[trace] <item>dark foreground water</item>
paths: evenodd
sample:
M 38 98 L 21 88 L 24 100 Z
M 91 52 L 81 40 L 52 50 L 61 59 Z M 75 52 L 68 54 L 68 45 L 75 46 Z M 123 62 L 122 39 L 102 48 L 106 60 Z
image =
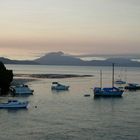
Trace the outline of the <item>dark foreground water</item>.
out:
M 122 98 L 100 98 L 94 99 L 92 91 L 92 87 L 99 84 L 98 68 L 87 68 L 89 67 L 81 68 L 77 67 L 77 69 L 71 69 L 71 72 L 77 73 L 79 68 L 79 73 L 95 74 L 95 77 L 85 78 L 56 79 L 41 79 L 37 81 L 30 82 L 29 85 L 35 91 L 33 96 L 25 97 L 15 97 L 21 100 L 29 100 L 30 104 L 28 109 L 22 110 L 0 110 L 0 140 L 12 140 L 10 139 L 19 140 L 83 140 L 140 140 L 140 91 L 134 92 L 125 92 Z M 50 88 L 52 81 L 58 81 L 70 85 L 70 90 L 66 92 L 52 92 Z M 140 82 L 139 74 L 140 70 L 138 68 L 137 70 L 133 69 L 133 70 L 128 71 L 127 79 L 131 81 Z M 109 68 L 103 68 L 105 73 L 104 78 L 104 85 L 110 85 L 110 76 L 111 72 Z M 70 74 L 70 67 L 65 68 L 65 74 L 68 69 Z M 90 97 L 83 97 L 86 93 L 90 94 Z M 2 98 L 1 96 L 0 101 L 4 101 L 9 98 Z M 58 70 L 60 74 L 60 67 Z M 57 68 L 54 69 L 57 71 Z M 61 70 L 64 71 L 64 68 Z

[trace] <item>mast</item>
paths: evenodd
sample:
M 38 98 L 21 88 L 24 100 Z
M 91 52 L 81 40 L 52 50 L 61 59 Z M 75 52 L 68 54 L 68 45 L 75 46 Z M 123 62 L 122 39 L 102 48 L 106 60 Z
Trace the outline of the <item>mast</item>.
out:
M 102 70 L 100 70 L 100 88 L 102 88 Z
M 112 63 L 112 89 L 114 86 L 114 63 Z
M 125 82 L 127 82 L 127 69 L 125 67 Z

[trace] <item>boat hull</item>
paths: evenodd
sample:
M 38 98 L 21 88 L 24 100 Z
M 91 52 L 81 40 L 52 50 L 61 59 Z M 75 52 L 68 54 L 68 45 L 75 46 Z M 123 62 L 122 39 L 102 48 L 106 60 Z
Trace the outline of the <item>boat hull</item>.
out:
M 14 95 L 33 95 L 33 92 L 13 92 Z
M 16 95 L 33 95 L 34 90 L 32 90 L 26 85 L 18 85 L 20 86 L 16 86 L 10 87 L 11 94 Z
M 0 106 L 0 109 L 18 109 L 27 108 L 27 106 L 17 106 L 19 107 L 14 106 L 10 107 L 12 106 Z
M 57 82 L 52 82 L 52 83 L 51 89 L 54 90 L 59 90 L 57 91 L 61 90 L 59 91 L 64 90 L 69 90 L 69 86 L 64 85 Z
M 132 87 L 126 86 L 125 89 L 128 90 L 140 90 L 140 87 Z
M 94 96 L 96 96 L 100 97 L 98 96 L 103 97 L 121 97 L 123 93 L 116 93 L 118 94 L 114 93 L 116 94 L 112 93 L 104 93 L 100 92 L 102 93 L 94 93 Z
M 127 84 L 126 83 L 125 81 L 115 81 L 115 84 L 121 84 L 119 85 L 123 84 Z
M 62 86 L 52 86 L 51 89 L 54 90 L 69 90 L 69 86 L 65 86 L 61 87 Z

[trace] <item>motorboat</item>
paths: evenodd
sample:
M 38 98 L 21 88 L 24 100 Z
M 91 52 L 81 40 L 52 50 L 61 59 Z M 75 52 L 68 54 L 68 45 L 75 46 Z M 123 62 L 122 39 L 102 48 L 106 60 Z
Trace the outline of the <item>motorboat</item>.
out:
M 32 95 L 34 91 L 35 90 L 31 90 L 28 86 L 28 85 L 21 84 L 23 85 L 12 86 L 10 87 L 10 91 L 11 91 L 13 95 Z
M 121 89 L 114 86 L 114 64 L 111 66 L 113 66 L 112 73 L 112 87 L 107 87 L 103 88 L 102 85 L 102 71 L 100 71 L 100 87 L 96 87 L 93 89 L 94 95 L 95 97 L 99 96 L 104 97 L 121 97 L 124 91 Z
M 57 82 L 52 82 L 52 84 L 51 89 L 54 90 L 69 90 L 69 86 L 64 85 Z
M 128 90 L 140 90 L 140 85 L 135 83 L 128 83 L 124 88 Z
M 5 108 L 10 109 L 14 108 L 15 109 L 23 108 L 27 108 L 28 104 L 28 101 L 24 101 L 12 100 L 8 100 L 8 102 L 4 103 L 0 103 L 0 108 Z
M 120 79 L 121 80 L 117 80 L 116 79 L 115 84 L 121 84 L 119 85 L 123 84 L 126 84 L 126 82 Z

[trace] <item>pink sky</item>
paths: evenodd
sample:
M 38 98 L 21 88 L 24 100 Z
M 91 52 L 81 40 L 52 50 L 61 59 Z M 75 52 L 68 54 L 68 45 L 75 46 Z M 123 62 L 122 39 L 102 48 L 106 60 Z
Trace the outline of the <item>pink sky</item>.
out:
M 32 0 L 28 1 L 24 0 L 8 0 L 0 2 L 0 10 L 1 8 L 0 16 L 1 20 L 0 25 L 0 56 L 3 56 L 15 59 L 32 59 L 37 57 L 48 52 L 57 51 L 64 51 L 65 53 L 76 54 L 92 54 L 127 53 L 136 53 L 140 52 L 140 10 L 140 2 L 136 0 L 130 1 L 132 0 L 106 0 L 108 1 L 100 0 L 78 0 L 74 1 L 64 0 Z

